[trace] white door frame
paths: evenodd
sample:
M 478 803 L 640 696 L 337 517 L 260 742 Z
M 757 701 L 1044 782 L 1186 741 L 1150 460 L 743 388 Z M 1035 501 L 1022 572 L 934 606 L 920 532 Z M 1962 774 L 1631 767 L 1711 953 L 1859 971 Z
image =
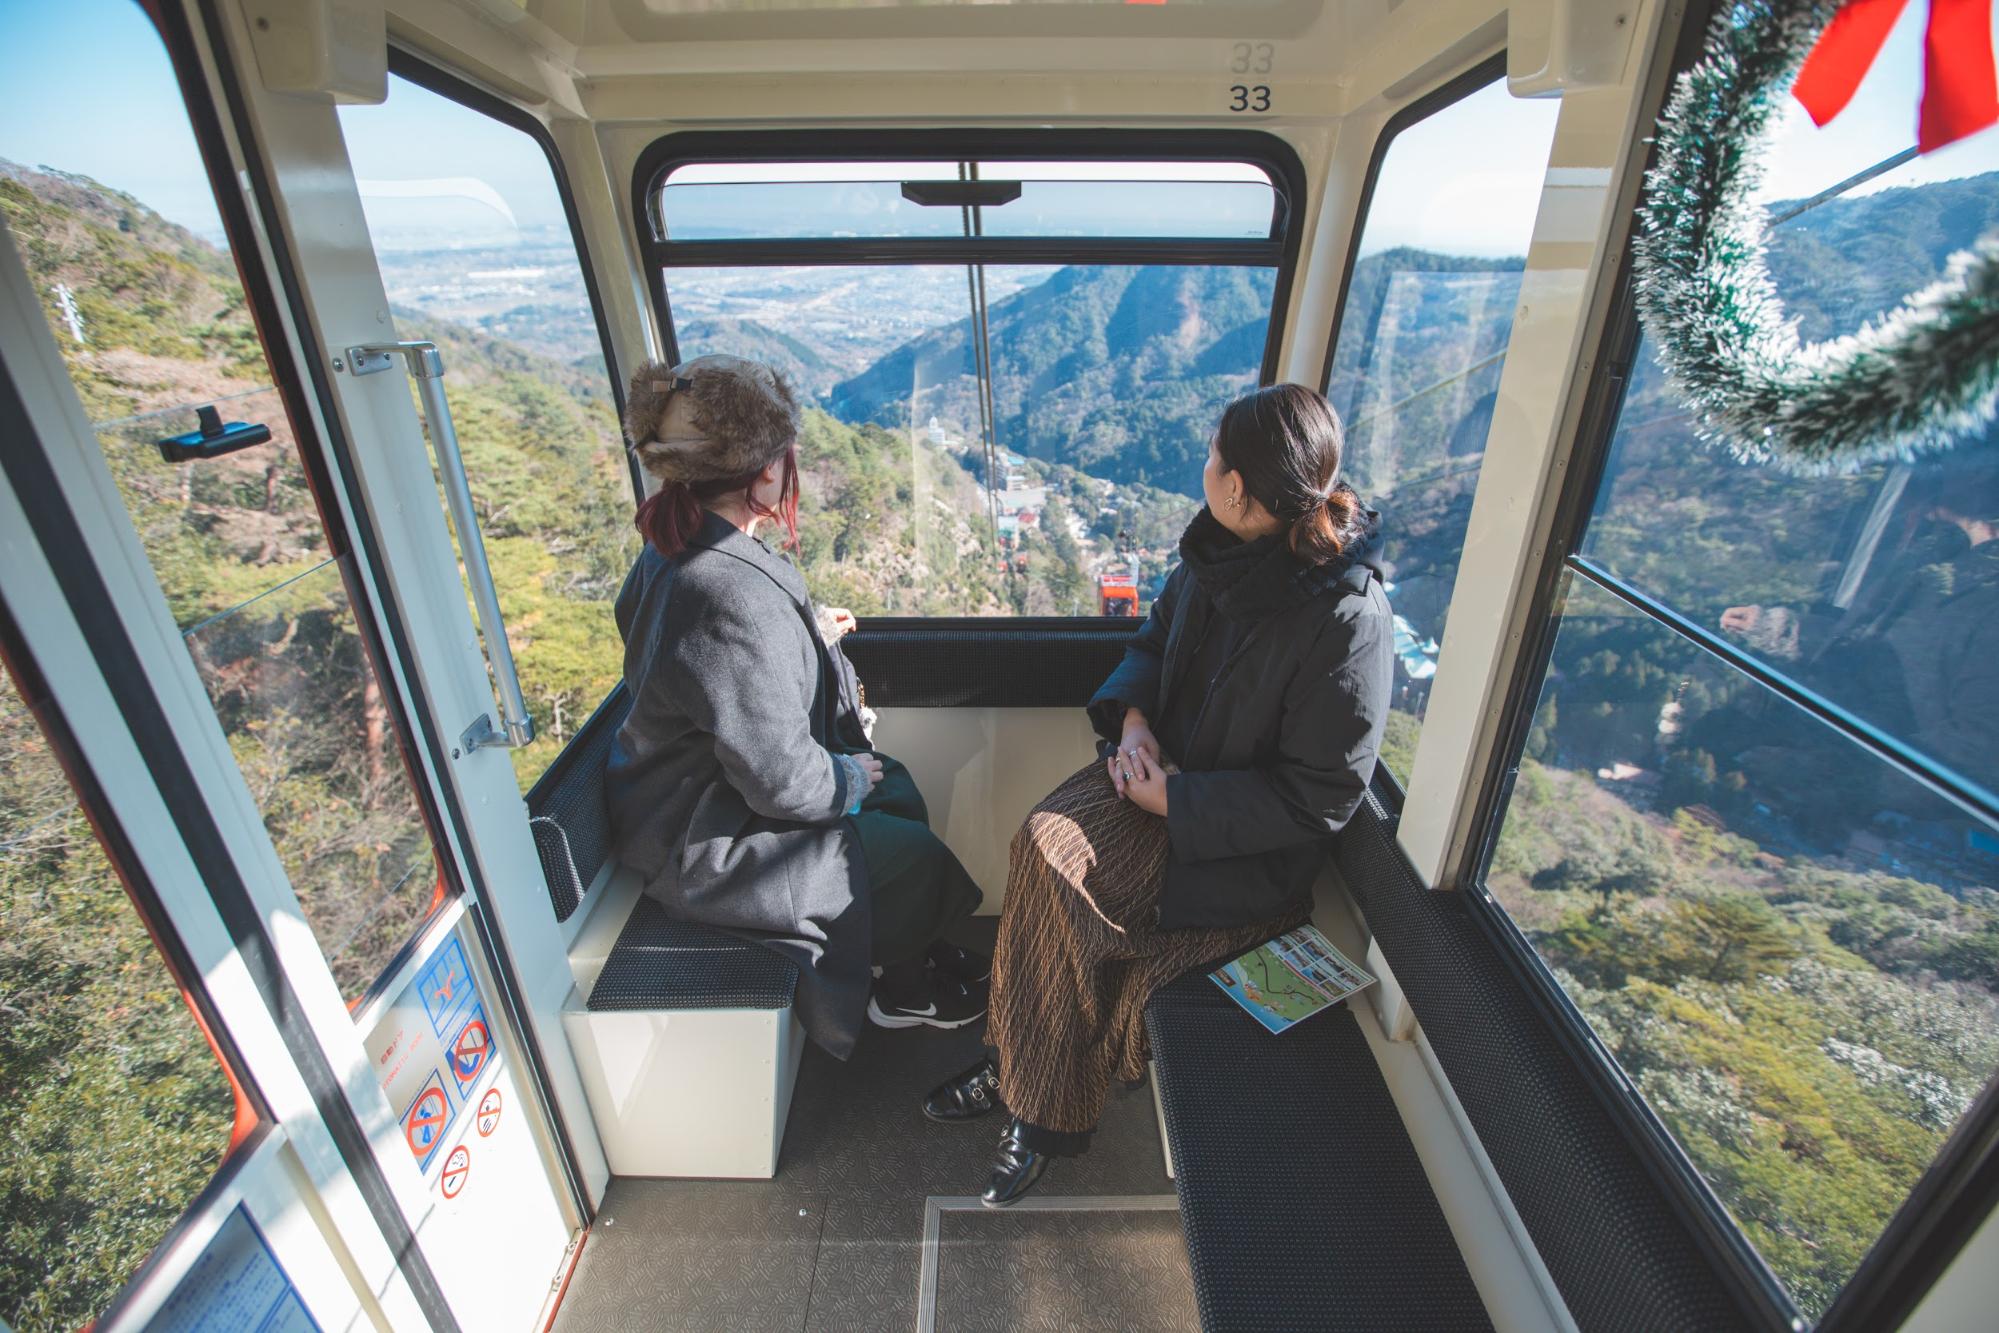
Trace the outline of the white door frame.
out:
M 560 1017 L 573 980 L 509 757 L 497 749 L 463 750 L 457 741 L 468 723 L 497 709 L 406 376 L 398 372 L 355 376 L 345 364 L 345 347 L 395 340 L 389 305 L 332 101 L 269 92 L 261 83 L 243 8 L 180 0 L 212 106 L 218 109 L 231 167 L 257 235 L 256 258 L 280 293 L 287 348 L 271 348 L 312 391 L 315 435 L 325 450 L 341 520 L 358 545 L 356 566 L 367 604 L 355 613 L 370 616 L 392 648 L 383 678 L 409 720 L 432 803 L 473 925 L 488 953 L 532 1067 L 528 1079 L 551 1127 L 544 1149 L 552 1167 L 568 1177 L 586 1213 L 601 1200 L 610 1176 Z

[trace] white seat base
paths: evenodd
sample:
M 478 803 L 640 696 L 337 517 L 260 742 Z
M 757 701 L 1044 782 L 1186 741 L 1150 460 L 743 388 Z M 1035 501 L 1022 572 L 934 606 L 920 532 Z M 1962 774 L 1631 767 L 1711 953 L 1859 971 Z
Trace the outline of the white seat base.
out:
M 791 1009 L 736 1009 L 589 1011 L 575 992 L 562 1016 L 610 1170 L 615 1176 L 766 1179 L 774 1176 L 805 1041 L 804 1030 Z

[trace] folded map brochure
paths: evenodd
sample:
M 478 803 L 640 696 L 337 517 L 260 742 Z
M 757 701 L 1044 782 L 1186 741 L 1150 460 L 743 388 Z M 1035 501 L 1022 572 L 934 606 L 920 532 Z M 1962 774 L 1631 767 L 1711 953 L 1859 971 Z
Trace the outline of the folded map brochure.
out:
M 1340 953 L 1321 932 L 1309 924 L 1282 935 L 1233 960 L 1211 974 L 1211 979 L 1268 1030 L 1280 1034 L 1296 1023 L 1338 1003 L 1374 983 L 1375 979 Z

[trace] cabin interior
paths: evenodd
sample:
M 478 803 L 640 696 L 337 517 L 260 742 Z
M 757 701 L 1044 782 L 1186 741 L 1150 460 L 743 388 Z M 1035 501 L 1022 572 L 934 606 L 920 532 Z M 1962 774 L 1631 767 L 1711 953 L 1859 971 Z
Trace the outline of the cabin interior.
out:
M 1640 314 L 1632 243 L 1660 110 L 1711 29 L 1801 6 L 1638 0 L 76 0 L 0 8 L 0 820 L 4 865 L 0 1329 L 1962 1329 L 1988 1327 L 1999 1292 L 1999 797 L 1999 687 L 1961 633 L 1990 619 L 1999 454 L 1974 426 L 1942 492 L 1917 456 L 1806 477 L 1711 444 Z M 1313 922 L 1375 982 L 1332 1012 L 1270 1034 L 1198 971 L 1154 998 L 1147 1084 L 1114 1094 L 1093 1147 L 1006 1211 L 978 1206 L 994 1130 L 926 1122 L 922 1093 L 978 1053 L 981 1031 L 870 1031 L 845 1063 L 804 1040 L 789 967 L 749 943 L 669 921 L 609 851 L 603 760 L 627 704 L 612 599 L 640 544 L 631 513 L 646 491 L 617 425 L 631 369 L 716 351 L 768 360 L 806 400 L 800 564 L 817 600 L 857 613 L 844 647 L 878 716 L 875 747 L 907 764 L 986 900 L 960 942 L 990 950 L 1014 833 L 1033 804 L 1095 753 L 1085 710 L 1171 569 L 1220 407 L 1259 382 L 1322 389 L 1344 419 L 1346 478 L 1384 513 L 1396 629 L 1395 709 L 1371 790 L 1326 854 Z M 1915 152 L 1924 6 L 1911 6 L 1840 120 L 1787 112 L 1763 149 L 1768 280 L 1806 339 L 1849 336 L 1935 280 L 1999 218 L 1999 136 Z

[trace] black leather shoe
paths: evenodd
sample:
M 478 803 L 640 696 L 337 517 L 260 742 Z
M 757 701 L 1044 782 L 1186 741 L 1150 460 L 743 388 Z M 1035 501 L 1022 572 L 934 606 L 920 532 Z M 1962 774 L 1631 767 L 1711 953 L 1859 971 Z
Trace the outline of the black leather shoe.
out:
M 1005 1207 L 1017 1201 L 1034 1188 L 1049 1164 L 1050 1158 L 1025 1146 L 1021 1141 L 1025 1125 L 1015 1118 L 1001 1139 L 989 1182 L 981 1197 L 982 1205 L 992 1208 Z
M 987 1057 L 942 1083 L 928 1094 L 921 1108 L 925 1116 L 935 1121 L 953 1123 L 979 1118 L 1003 1106 L 995 1066 L 991 1058 Z

